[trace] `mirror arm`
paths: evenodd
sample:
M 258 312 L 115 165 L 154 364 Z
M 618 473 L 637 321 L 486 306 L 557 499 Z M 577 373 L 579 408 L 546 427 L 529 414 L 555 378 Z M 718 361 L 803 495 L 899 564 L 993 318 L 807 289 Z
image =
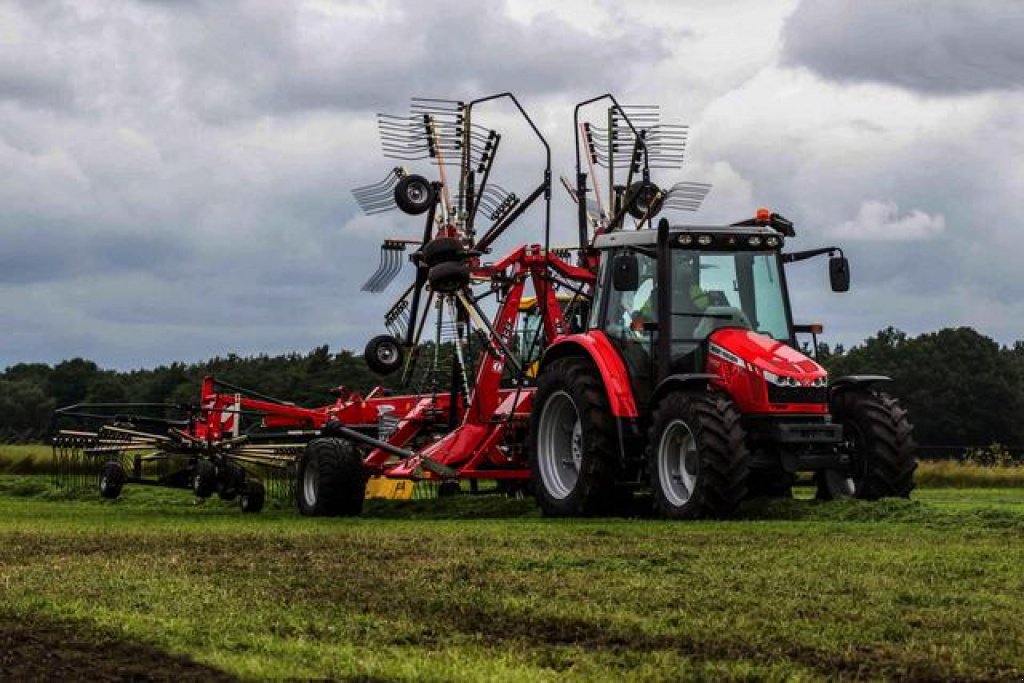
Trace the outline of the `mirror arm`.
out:
M 831 246 L 796 252 L 782 254 L 782 259 L 783 263 L 789 263 L 802 261 L 824 254 L 832 256 L 837 252 L 841 256 L 845 256 L 841 248 L 835 246 Z

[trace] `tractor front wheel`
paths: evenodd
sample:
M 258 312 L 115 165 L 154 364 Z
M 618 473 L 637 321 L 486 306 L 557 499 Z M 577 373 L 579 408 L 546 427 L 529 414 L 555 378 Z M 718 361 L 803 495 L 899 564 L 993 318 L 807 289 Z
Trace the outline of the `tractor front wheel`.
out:
M 663 516 L 674 519 L 721 518 L 731 516 L 745 497 L 748 462 L 744 433 L 740 423 L 740 415 L 730 398 L 718 393 L 675 392 L 662 399 L 653 413 L 650 434 L 649 473 L 655 508 Z
M 366 490 L 367 476 L 358 450 L 349 442 L 336 438 L 320 438 L 309 442 L 299 463 L 296 487 L 296 497 L 300 513 L 307 516 L 355 516 L 361 514 Z
M 542 371 L 530 418 L 530 466 L 538 503 L 545 516 L 571 516 L 592 515 L 607 512 L 613 499 L 615 479 L 614 473 L 615 429 L 604 388 L 595 370 L 586 361 L 569 358 L 556 361 Z
M 862 390 L 846 390 L 833 399 L 832 411 L 834 420 L 842 425 L 850 464 L 845 470 L 826 470 L 816 474 L 818 499 L 854 498 L 874 500 L 884 497 L 908 497 L 915 486 L 913 478 L 917 465 L 912 437 L 912 427 L 905 411 L 894 398 L 885 394 Z

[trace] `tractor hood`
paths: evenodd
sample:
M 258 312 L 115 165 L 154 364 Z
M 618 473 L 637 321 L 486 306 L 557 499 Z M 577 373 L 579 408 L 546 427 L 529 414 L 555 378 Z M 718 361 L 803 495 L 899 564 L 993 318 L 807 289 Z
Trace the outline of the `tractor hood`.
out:
M 766 335 L 745 329 L 733 328 L 725 328 L 714 331 L 708 338 L 710 354 L 719 356 L 723 359 L 754 371 L 763 376 L 766 371 L 782 377 L 794 378 L 802 385 L 819 378 L 828 376 L 826 370 L 816 362 L 793 348 Z M 736 358 L 728 358 L 729 354 Z

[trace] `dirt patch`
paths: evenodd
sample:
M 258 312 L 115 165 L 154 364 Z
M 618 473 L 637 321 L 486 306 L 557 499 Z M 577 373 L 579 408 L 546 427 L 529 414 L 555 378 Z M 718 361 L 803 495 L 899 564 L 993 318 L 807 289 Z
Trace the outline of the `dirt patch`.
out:
M 170 654 L 147 644 L 123 640 L 109 633 L 80 624 L 5 614 L 0 614 L 0 680 L 35 681 L 70 680 L 117 681 L 234 681 L 239 680 L 225 672 L 198 663 L 184 656 Z

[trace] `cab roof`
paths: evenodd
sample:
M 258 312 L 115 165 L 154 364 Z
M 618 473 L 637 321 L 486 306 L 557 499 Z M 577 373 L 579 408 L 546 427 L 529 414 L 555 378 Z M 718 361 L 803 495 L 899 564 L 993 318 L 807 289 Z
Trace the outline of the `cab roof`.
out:
M 676 225 L 669 228 L 669 242 L 671 246 L 679 248 L 740 250 L 744 249 L 773 250 L 783 247 L 784 237 L 779 231 L 767 226 L 692 225 Z M 653 228 L 637 230 L 617 230 L 597 236 L 594 241 L 594 248 L 599 249 L 607 249 L 624 246 L 655 246 L 657 238 L 657 230 Z M 760 245 L 750 245 L 748 241 L 752 237 L 761 237 Z M 698 243 L 701 237 L 706 235 L 711 238 L 709 244 Z M 692 238 L 692 242 L 685 244 L 679 240 L 685 236 Z M 775 245 L 768 244 L 768 238 L 775 238 Z

